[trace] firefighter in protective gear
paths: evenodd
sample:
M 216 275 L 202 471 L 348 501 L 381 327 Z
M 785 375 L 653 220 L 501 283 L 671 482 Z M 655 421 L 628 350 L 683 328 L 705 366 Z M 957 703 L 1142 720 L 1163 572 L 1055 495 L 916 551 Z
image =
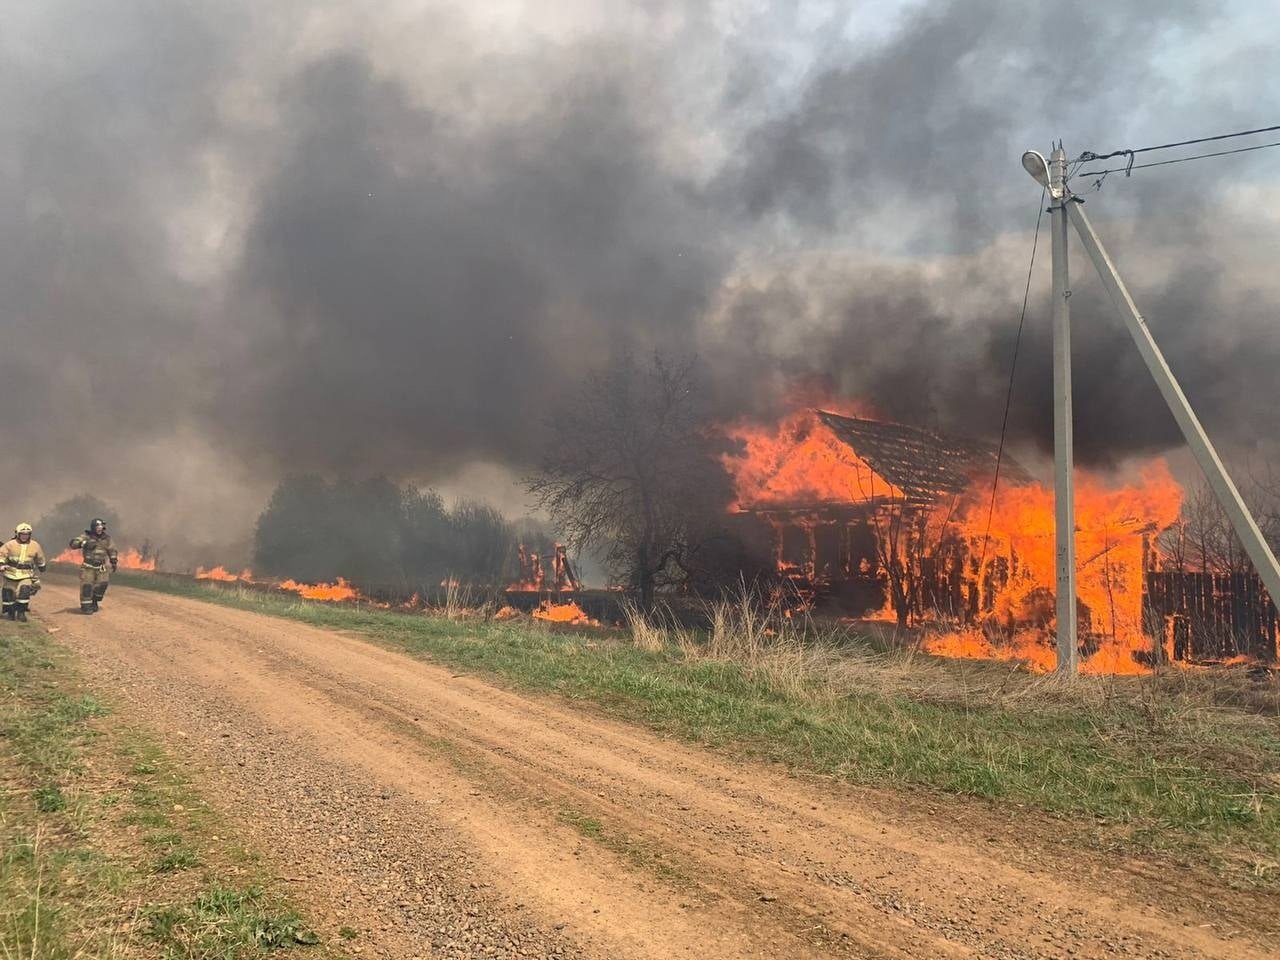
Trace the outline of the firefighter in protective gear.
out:
M 80 604 L 82 613 L 89 614 L 97 612 L 109 585 L 108 564 L 112 573 L 117 569 L 118 555 L 107 532 L 105 521 L 100 518 L 94 518 L 84 533 L 70 540 L 70 548 L 82 550 L 82 565 L 80 575 Z
M 3 615 L 9 619 L 26 622 L 31 599 L 40 588 L 38 574 L 46 569 L 46 559 L 39 543 L 33 539 L 33 527 L 26 522 L 17 524 L 14 537 L 0 548 L 0 597 L 2 601 Z

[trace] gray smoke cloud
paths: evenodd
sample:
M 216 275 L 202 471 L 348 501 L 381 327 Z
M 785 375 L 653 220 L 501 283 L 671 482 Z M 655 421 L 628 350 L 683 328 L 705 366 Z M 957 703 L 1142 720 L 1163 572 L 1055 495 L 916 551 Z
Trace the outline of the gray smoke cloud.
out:
M 108 9 L 81 0 L 0 1 L 0 374 L 8 409 L 6 447 L 27 465 L 6 477 L 10 510 L 36 514 L 58 498 L 89 489 L 158 539 L 187 546 L 243 539 L 272 484 L 285 473 L 310 470 L 435 483 L 522 473 L 538 452 L 545 418 L 583 376 L 623 349 L 700 353 L 719 417 L 778 414 L 797 382 L 821 381 L 896 418 L 987 436 L 998 431 L 1038 198 L 1017 157 L 1061 135 L 1074 155 L 1256 125 L 1279 99 L 1280 54 L 1265 44 L 1266 3 L 1022 4 L 989 0 L 869 4 L 640 2 L 448 5 L 399 0 L 379 6 L 294 0 L 282 4 L 137 2 Z M 1265 251 L 1277 249 L 1275 153 L 1110 177 L 1088 203 L 1171 360 L 1216 437 L 1244 449 L 1280 426 L 1269 389 L 1280 352 L 1274 321 L 1280 288 Z M 1100 465 L 1177 445 L 1176 429 L 1077 253 L 1077 445 L 1084 460 Z M 1046 236 L 1043 232 L 1010 424 L 1014 443 L 1043 450 L 1050 434 Z
M 233 424 L 253 418 L 255 434 L 228 436 L 249 458 L 268 451 L 283 461 L 342 469 L 447 471 L 481 455 L 520 463 L 536 450 L 542 423 L 582 373 L 631 343 L 689 350 L 691 328 L 728 265 L 693 185 L 664 170 L 619 78 L 591 72 L 556 82 L 517 121 L 472 131 L 409 101 L 401 86 L 377 79 L 368 60 L 343 53 L 311 66 L 287 86 L 280 105 L 283 124 L 290 132 L 281 163 L 263 187 L 238 274 L 237 302 L 252 305 L 241 318 Z
M 788 374 L 822 377 L 845 395 L 865 397 L 889 416 L 971 433 L 998 430 L 1002 417 L 1035 213 L 1035 190 L 1012 167 L 1023 148 L 1047 150 L 1051 135 L 1064 138 L 1073 157 L 1088 146 L 1102 151 L 1257 125 L 1266 100 L 1222 78 L 1223 63 L 1237 56 L 1253 77 L 1274 77 L 1277 54 L 1241 35 L 1231 44 L 1213 35 L 1227 20 L 1221 4 L 1184 3 L 1096 8 L 1062 3 L 1015 9 L 1007 3 L 974 1 L 915 6 L 880 46 L 815 71 L 789 109 L 764 118 L 746 135 L 741 160 L 726 167 L 717 185 L 720 196 L 757 221 L 777 216 L 800 226 L 806 244 L 816 235 L 834 235 L 873 256 L 804 264 L 754 278 L 723 309 L 720 330 L 747 340 L 736 349 L 741 356 L 783 353 Z M 1210 228 L 1239 177 L 1277 169 L 1265 154 L 1223 167 L 1183 167 L 1108 179 L 1089 204 L 1189 395 L 1226 442 L 1251 444 L 1256 431 L 1275 432 L 1265 386 L 1280 350 L 1265 321 L 1278 304 L 1265 271 L 1240 271 L 1249 238 Z M 1086 463 L 1105 464 L 1176 445 L 1180 438 L 1132 343 L 1115 318 L 1081 250 L 1074 257 L 1077 453 Z M 1009 423 L 1014 440 L 1048 448 L 1052 405 L 1046 273 L 1036 275 Z M 1002 246 L 999 260 L 982 254 L 1010 233 L 1026 230 L 1025 247 Z M 790 342 L 780 352 L 773 333 L 787 328 Z M 1040 266 L 1048 262 L 1047 235 L 1041 234 Z M 1081 165 L 1090 170 L 1125 164 L 1121 160 Z M 1081 178 L 1075 189 L 1089 191 L 1093 180 Z

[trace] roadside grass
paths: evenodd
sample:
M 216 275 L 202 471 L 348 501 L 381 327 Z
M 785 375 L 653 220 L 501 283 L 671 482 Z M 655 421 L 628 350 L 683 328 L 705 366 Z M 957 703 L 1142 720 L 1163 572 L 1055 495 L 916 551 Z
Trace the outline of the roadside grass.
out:
M 239 888 L 214 885 L 199 893 L 190 903 L 153 908 L 145 912 L 148 937 L 162 947 L 164 957 L 220 958 L 241 956 L 247 949 L 262 952 L 288 948 L 299 944 L 314 945 L 320 941 L 317 935 L 304 925 L 296 913 L 280 910 L 258 887 Z
M 629 630 L 573 631 L 534 622 L 426 615 L 309 602 L 259 591 L 133 574 L 119 577 L 122 583 L 358 634 L 450 666 L 594 705 L 607 713 L 688 741 L 861 785 L 923 788 L 990 800 L 1005 807 L 1034 809 L 1071 822 L 1094 842 L 1156 852 L 1216 869 L 1237 884 L 1280 883 L 1280 693 L 1275 680 L 1252 680 L 1243 669 L 1200 671 L 1170 670 L 1143 677 L 1082 677 L 1070 682 L 1030 674 L 1008 663 L 939 660 L 843 631 L 762 618 L 745 604 L 727 603 L 711 613 L 712 630 L 697 632 L 637 617 Z
M 315 937 L 264 880 L 252 854 L 235 845 L 177 767 L 148 736 L 117 721 L 77 676 L 73 657 L 38 626 L 0 625 L 0 960 L 68 960 L 85 957 L 121 960 L 138 956 L 159 956 L 171 960 L 235 960 L 317 941 Z M 314 960 L 341 955 L 319 947 Z

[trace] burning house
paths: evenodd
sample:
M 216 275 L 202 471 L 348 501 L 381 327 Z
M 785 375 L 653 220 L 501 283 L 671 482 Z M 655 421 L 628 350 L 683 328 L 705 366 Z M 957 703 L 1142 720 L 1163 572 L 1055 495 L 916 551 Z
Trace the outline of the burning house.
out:
M 990 444 L 869 418 L 808 409 L 773 427 L 738 425 L 726 431 L 740 448 L 722 459 L 735 482 L 734 517 L 742 536 L 806 597 L 854 615 L 928 627 L 926 648 L 939 654 L 1027 660 L 1035 669 L 1052 669 L 1055 568 L 1053 493 L 1006 456 L 1000 466 L 999 497 L 991 501 L 998 454 Z M 1183 590 L 1164 573 L 1154 537 L 1178 519 L 1183 493 L 1162 459 L 1148 463 L 1136 482 L 1121 486 L 1080 470 L 1076 485 L 1078 581 L 1084 671 L 1129 674 L 1147 669 L 1154 659 L 1238 652 L 1259 659 L 1275 659 L 1275 609 L 1253 584 L 1239 583 L 1232 597 L 1210 598 L 1210 587 Z M 1200 615 L 1237 636 L 1231 641 L 1197 639 L 1189 626 L 1184 592 Z
M 938 607 L 959 612 L 981 600 L 965 595 L 960 559 L 946 531 L 933 529 L 940 514 L 953 514 L 981 479 L 989 482 L 997 467 L 997 450 L 991 445 L 894 423 L 814 409 L 787 419 L 772 437 L 763 431 L 737 428 L 731 434 L 743 444 L 743 455 L 724 458 L 735 479 L 738 498 L 734 506 L 744 536 L 772 557 L 779 573 L 819 600 L 831 600 L 854 614 L 891 611 L 901 619 Z M 1026 484 L 1030 478 L 1019 465 L 1006 457 L 1000 468 L 1004 482 Z

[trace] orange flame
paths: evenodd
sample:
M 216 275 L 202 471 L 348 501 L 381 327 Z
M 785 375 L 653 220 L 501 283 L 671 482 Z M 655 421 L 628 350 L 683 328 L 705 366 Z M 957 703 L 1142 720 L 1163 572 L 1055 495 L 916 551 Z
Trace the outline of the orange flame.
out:
M 274 584 L 278 589 L 296 593 L 307 599 L 335 602 L 366 599 L 359 590 L 343 578 L 339 577 L 336 583 L 303 583 L 290 579 Z M 245 568 L 238 574 L 233 573 L 220 565 L 212 568 L 199 567 L 194 574 L 195 579 L 223 582 L 239 582 L 266 585 L 272 585 L 272 581 L 255 579 L 251 569 Z M 420 602 L 417 593 L 405 604 L 406 608 L 414 607 Z
M 742 452 L 722 455 L 721 460 L 733 479 L 737 500 L 731 510 L 772 505 L 794 505 L 824 501 L 855 502 L 878 498 L 902 498 L 902 492 L 882 479 L 826 426 L 819 421 L 815 412 L 807 409 L 791 414 L 776 425 L 765 426 L 743 421 L 725 428 L 725 434 L 742 445 Z M 866 416 L 846 407 L 842 415 Z
M 1046 645 L 1043 638 L 1037 633 L 1029 631 L 1016 633 L 1007 643 L 996 643 L 982 631 L 972 628 L 957 631 L 932 635 L 926 639 L 922 647 L 926 652 L 939 656 L 953 658 L 1019 661 L 1036 673 L 1050 673 L 1056 667 L 1056 654 L 1054 649 Z
M 153 557 L 144 558 L 140 551 L 134 548 L 129 548 L 118 553 L 118 567 L 128 570 L 153 571 L 157 570 L 157 560 Z M 68 548 L 53 558 L 53 562 L 79 564 L 83 563 L 83 554 L 81 550 Z
M 576 602 L 572 601 L 558 604 L 544 599 L 532 614 L 533 618 L 544 621 L 562 624 L 600 626 L 599 621 L 593 619 L 586 614 Z
M 118 566 L 125 569 L 147 571 L 154 571 L 158 568 L 155 557 L 144 558 L 140 552 L 132 547 L 118 554 Z
M 1082 672 L 1100 674 L 1139 674 L 1150 670 L 1133 655 L 1151 653 L 1153 642 L 1145 633 L 1142 618 L 1144 535 L 1152 535 L 1173 523 L 1180 513 L 1183 492 L 1162 458 L 1145 463 L 1137 483 L 1115 486 L 1093 472 L 1077 471 L 1075 490 L 1077 595 L 1089 618 L 1079 630 L 1098 644 L 1097 650 L 1081 663 Z M 1037 484 L 1002 489 L 997 499 L 985 552 L 988 561 L 1000 556 L 1008 565 L 1009 575 L 995 596 L 988 622 L 1010 638 L 1006 646 L 994 646 L 981 632 L 969 631 L 952 632 L 926 640 L 925 650 L 943 655 L 1027 660 L 1032 669 L 1051 670 L 1057 661 L 1049 636 L 1057 624 L 1053 615 L 1056 572 L 1053 490 Z M 974 556 L 982 557 L 989 508 L 973 496 L 954 520 Z
M 520 577 L 505 588 L 506 592 L 541 592 L 549 590 L 559 593 L 576 591 L 580 586 L 570 564 L 567 549 L 563 544 L 555 543 L 550 556 L 544 559 L 550 567 L 550 580 L 542 555 L 531 550 L 522 542 L 517 545 L 517 561 L 520 572 Z
M 198 567 L 193 577 L 200 579 L 230 582 L 244 581 L 249 582 L 253 580 L 253 575 L 250 569 L 246 568 L 238 574 L 231 573 L 224 567 L 220 565 L 210 569 Z
M 327 583 L 313 584 L 299 583 L 291 579 L 286 580 L 278 584 L 280 589 L 297 593 L 307 599 L 329 601 L 338 601 L 353 600 L 361 598 L 359 591 L 343 578 L 339 577 L 336 583 Z
M 935 621 L 923 649 L 944 656 L 1025 661 L 1034 671 L 1054 669 L 1055 518 L 1053 489 L 1040 485 L 1001 484 L 987 538 L 991 479 L 976 478 L 967 493 L 936 505 L 923 516 L 922 531 L 893 538 L 926 543 L 917 556 L 961 565 L 961 579 L 981 597 L 975 624 L 948 629 Z M 1183 493 L 1162 458 L 1144 465 L 1136 482 L 1120 485 L 1085 470 L 1077 473 L 1075 497 L 1078 600 L 1085 614 L 1079 630 L 1088 652 L 1081 669 L 1090 673 L 1129 674 L 1148 671 L 1141 655 L 1152 653 L 1153 642 L 1143 630 L 1144 543 L 1178 519 Z M 723 429 L 741 448 L 721 458 L 735 485 L 733 511 L 762 510 L 773 522 L 805 528 L 821 522 L 799 510 L 827 503 L 868 504 L 867 520 L 873 528 L 904 507 L 904 493 L 879 475 L 809 409 L 793 413 L 774 426 L 740 422 Z M 778 553 L 778 573 L 807 587 L 818 572 Z M 884 607 L 870 618 L 891 621 L 898 619 L 889 596 Z M 886 556 L 872 558 L 883 580 Z M 852 415 L 868 418 L 867 410 L 845 410 Z
M 336 583 L 303 583 L 290 579 L 274 584 L 279 589 L 296 593 L 308 599 L 335 602 L 366 599 L 359 590 L 343 578 L 339 577 Z M 202 567 L 198 568 L 193 576 L 197 579 L 224 582 L 238 582 L 271 585 L 273 581 L 256 579 L 251 569 L 245 568 L 238 574 L 230 572 L 222 565 L 209 569 Z M 416 593 L 405 606 L 412 607 L 419 603 L 419 598 Z

